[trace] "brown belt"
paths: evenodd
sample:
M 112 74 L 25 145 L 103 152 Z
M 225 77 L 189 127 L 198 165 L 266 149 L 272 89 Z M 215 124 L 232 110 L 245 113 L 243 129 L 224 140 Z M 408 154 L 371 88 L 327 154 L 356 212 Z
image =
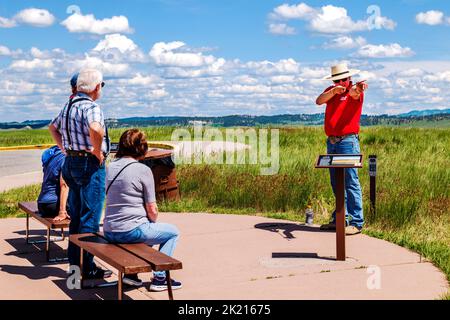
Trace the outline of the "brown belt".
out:
M 337 136 L 329 136 L 328 138 L 331 144 L 335 144 L 340 142 L 346 138 L 352 136 L 359 136 L 356 134 L 347 134 L 349 135 Z
M 68 156 L 75 157 L 95 157 L 92 153 L 85 151 L 79 151 L 67 150 L 66 152 Z

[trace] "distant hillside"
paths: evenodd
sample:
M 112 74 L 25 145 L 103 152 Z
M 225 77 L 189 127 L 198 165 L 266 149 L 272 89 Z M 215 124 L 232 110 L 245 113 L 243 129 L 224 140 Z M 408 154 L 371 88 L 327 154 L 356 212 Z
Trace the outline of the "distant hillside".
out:
M 216 117 L 182 117 L 174 116 L 152 117 L 135 117 L 119 119 L 107 119 L 108 127 L 135 127 L 158 126 L 185 126 L 192 125 L 196 123 L 202 123 L 206 125 L 221 127 L 244 126 L 286 125 L 322 125 L 324 120 L 324 112 L 317 114 L 290 114 L 267 116 L 235 115 Z M 403 115 L 361 115 L 361 126 L 384 125 L 425 125 L 425 127 L 432 126 L 433 123 L 446 123 L 450 122 L 450 109 L 444 110 L 435 110 L 413 111 Z M 0 129 L 31 129 L 42 128 L 48 126 L 50 120 L 35 120 L 32 121 L 0 123 Z
M 444 114 L 449 114 L 450 112 L 450 108 L 448 109 L 438 109 L 422 110 L 418 111 L 416 110 L 405 113 L 398 115 L 400 117 L 408 117 L 415 116 L 413 117 L 422 116 L 426 116 Z

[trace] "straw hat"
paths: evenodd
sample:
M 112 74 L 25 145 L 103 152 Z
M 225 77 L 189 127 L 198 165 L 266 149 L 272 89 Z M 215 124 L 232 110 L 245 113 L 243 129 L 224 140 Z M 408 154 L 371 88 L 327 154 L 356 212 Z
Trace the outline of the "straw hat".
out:
M 326 76 L 328 77 L 323 78 L 323 80 L 338 80 L 342 79 L 347 78 L 360 72 L 360 70 L 354 69 L 348 69 L 347 64 L 342 63 L 331 67 L 331 76 Z

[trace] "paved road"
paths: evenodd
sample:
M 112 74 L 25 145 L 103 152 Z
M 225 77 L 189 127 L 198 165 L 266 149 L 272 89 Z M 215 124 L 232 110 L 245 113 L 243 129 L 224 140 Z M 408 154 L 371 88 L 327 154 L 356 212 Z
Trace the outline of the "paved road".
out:
M 44 150 L 22 150 L 18 151 L 0 151 L 0 192 L 6 191 L 10 189 L 21 187 L 27 185 L 40 183 L 42 180 L 42 176 L 41 155 Z
M 19 151 L 0 151 L 0 192 L 19 187 L 32 184 L 40 183 L 42 179 L 41 155 L 44 150 L 21 150 Z M 194 144 L 189 142 L 180 142 L 162 141 L 157 143 L 173 145 L 176 154 L 188 158 L 200 151 L 204 154 L 214 154 L 220 152 L 226 152 L 242 150 L 249 148 L 247 145 L 238 143 L 207 141 Z
M 21 150 L 19 151 L 0 151 L 0 177 L 2 177 L 20 174 L 39 171 L 41 170 L 41 155 L 44 150 Z

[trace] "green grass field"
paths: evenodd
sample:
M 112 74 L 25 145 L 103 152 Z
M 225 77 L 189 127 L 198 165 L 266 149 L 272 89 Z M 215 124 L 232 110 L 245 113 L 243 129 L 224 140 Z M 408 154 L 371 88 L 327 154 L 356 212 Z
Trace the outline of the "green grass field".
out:
M 360 171 L 360 180 L 363 190 L 366 225 L 364 232 L 369 235 L 387 240 L 416 251 L 432 261 L 450 278 L 450 130 L 446 128 L 436 129 L 385 127 L 362 128 L 361 137 L 361 150 L 365 157 L 364 166 Z M 188 212 L 204 212 L 259 215 L 296 221 L 304 221 L 304 212 L 307 205 L 312 205 L 315 213 L 315 223 L 327 222 L 334 205 L 334 201 L 327 170 L 314 168 L 316 156 L 326 152 L 324 133 L 321 128 L 315 127 L 280 128 L 280 172 L 275 176 L 259 176 L 260 165 L 178 165 L 177 174 L 181 184 L 182 201 L 175 203 L 164 203 L 159 206 L 162 211 Z M 37 199 L 38 187 L 32 186 L 0 194 L 0 217 L 8 217 L 17 215 L 16 201 Z M 369 209 L 369 180 L 367 158 L 370 153 L 378 156 L 377 197 L 377 211 L 375 216 Z M 43 131 L 38 130 L 14 135 L 9 132 L 0 132 L 0 145 L 28 144 L 32 141 L 50 140 Z M 173 128 L 146 128 L 149 140 L 169 140 Z M 111 135 L 116 141 L 123 129 L 113 129 Z

